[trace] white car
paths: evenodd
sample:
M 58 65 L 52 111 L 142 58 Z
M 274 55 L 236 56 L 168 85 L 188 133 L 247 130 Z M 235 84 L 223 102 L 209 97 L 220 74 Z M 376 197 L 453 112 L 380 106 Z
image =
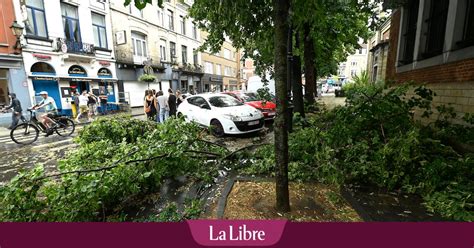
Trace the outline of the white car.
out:
M 201 94 L 188 97 L 184 102 L 179 105 L 178 110 L 178 116 L 184 116 L 187 121 L 192 121 L 206 127 L 211 127 L 212 133 L 216 136 L 222 136 L 226 134 L 241 134 L 255 132 L 262 130 L 265 123 L 263 114 L 259 110 L 247 105 L 228 95 L 220 94 Z

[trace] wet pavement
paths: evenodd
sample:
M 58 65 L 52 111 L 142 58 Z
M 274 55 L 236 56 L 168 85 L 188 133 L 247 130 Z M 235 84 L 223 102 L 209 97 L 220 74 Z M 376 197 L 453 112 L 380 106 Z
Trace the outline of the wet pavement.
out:
M 83 127 L 79 125 L 72 137 L 61 137 L 55 134 L 55 135 L 48 137 L 44 137 L 44 134 L 40 134 L 40 136 L 36 142 L 30 145 L 18 145 L 11 140 L 8 129 L 0 127 L 0 184 L 7 182 L 17 174 L 21 169 L 29 169 L 39 164 L 43 164 L 47 170 L 54 170 L 59 159 L 64 157 L 66 153 L 74 149 L 76 146 L 71 140 L 77 135 L 77 131 Z

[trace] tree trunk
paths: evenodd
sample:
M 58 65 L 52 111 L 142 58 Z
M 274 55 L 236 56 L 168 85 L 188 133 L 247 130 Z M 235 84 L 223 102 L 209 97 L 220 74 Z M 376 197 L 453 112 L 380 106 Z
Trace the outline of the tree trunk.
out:
M 304 30 L 304 56 L 305 78 L 305 97 L 307 101 L 310 105 L 314 104 L 317 94 L 316 90 L 315 63 L 315 52 L 314 43 L 312 38 L 310 34 L 310 29 L 308 25 L 305 25 Z
M 297 55 L 296 54 L 293 58 L 293 79 L 292 88 L 293 94 L 294 112 L 300 113 L 300 114 L 304 119 L 305 115 L 304 108 L 304 103 L 302 85 L 302 72 L 301 57 Z M 301 46 L 300 45 L 299 33 L 296 33 L 295 38 L 296 36 L 296 40 L 295 45 L 297 49 Z
M 288 108 L 287 66 L 288 30 L 289 0 L 273 0 L 274 10 L 274 22 L 275 34 L 274 38 L 275 50 L 274 65 L 275 63 L 275 78 L 277 105 L 277 114 L 274 125 L 276 168 L 276 207 L 277 211 L 286 212 L 290 211 L 289 199 L 288 176 L 288 134 L 287 130 L 289 121 L 287 112 Z

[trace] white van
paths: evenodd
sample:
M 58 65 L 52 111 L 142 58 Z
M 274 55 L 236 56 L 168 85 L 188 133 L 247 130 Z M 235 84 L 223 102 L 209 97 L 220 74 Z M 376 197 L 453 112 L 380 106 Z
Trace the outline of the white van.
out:
M 253 76 L 248 79 L 247 87 L 247 91 L 250 92 L 257 92 L 258 90 L 259 89 L 264 87 L 264 83 L 262 82 L 262 78 L 258 76 Z M 275 82 L 273 79 L 269 79 L 267 87 L 268 87 L 270 93 L 274 95 L 275 95 L 276 91 L 275 90 Z

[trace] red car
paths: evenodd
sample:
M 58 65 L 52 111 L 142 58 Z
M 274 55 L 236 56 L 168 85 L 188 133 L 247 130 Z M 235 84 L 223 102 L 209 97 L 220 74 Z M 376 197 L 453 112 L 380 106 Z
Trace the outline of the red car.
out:
M 276 114 L 276 104 L 272 102 L 268 101 L 264 102 L 258 98 L 257 94 L 250 92 L 232 91 L 230 92 L 223 92 L 223 94 L 226 94 L 231 96 L 246 104 L 247 105 L 251 106 L 259 110 L 263 113 L 264 117 L 267 120 L 273 120 Z

